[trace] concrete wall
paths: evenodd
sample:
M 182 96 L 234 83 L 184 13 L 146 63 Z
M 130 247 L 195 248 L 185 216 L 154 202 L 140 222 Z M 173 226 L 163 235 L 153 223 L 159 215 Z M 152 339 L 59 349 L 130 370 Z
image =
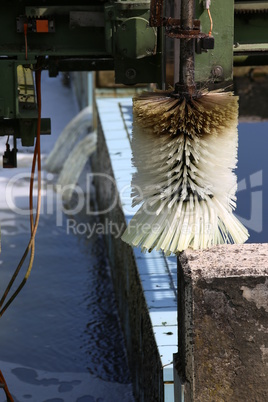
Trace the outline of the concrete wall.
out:
M 268 400 L 268 250 L 268 244 L 247 244 L 243 245 L 226 245 L 199 252 L 187 251 L 178 258 L 178 336 L 179 340 L 178 353 L 175 357 L 176 372 L 185 389 L 184 402 L 191 402 L 245 402 L 264 402 Z M 179 388 L 176 389 L 177 401 L 181 401 Z
M 140 402 L 154 402 L 163 401 L 163 380 L 162 367 L 145 299 L 141 283 L 132 249 L 119 238 L 117 239 L 111 234 L 104 236 L 111 266 L 112 274 L 122 327 L 124 333 L 128 355 L 129 364 L 133 382 L 136 400 Z M 92 160 L 92 164 L 94 172 L 106 173 L 109 177 L 113 177 L 113 173 L 107 148 L 103 134 L 101 125 L 99 123 L 98 132 L 98 142 L 97 151 Z M 100 210 L 106 210 L 111 204 L 111 200 L 114 200 L 117 190 L 109 178 L 101 177 L 95 180 L 97 195 L 98 206 Z M 100 216 L 103 222 L 107 221 L 125 225 L 125 220 L 120 203 L 116 203 L 118 204 L 109 212 Z
M 102 237 L 106 244 L 112 275 L 121 324 L 125 339 L 130 369 L 132 377 L 135 397 L 138 402 L 164 402 L 164 386 L 162 365 L 156 343 L 145 297 L 132 248 L 110 233 Z M 97 122 L 98 138 L 97 151 L 91 159 L 92 163 L 92 169 L 94 173 L 103 173 L 110 177 L 114 177 L 110 159 L 102 129 L 98 116 L 98 112 L 94 104 L 94 118 Z M 110 179 L 103 177 L 95 178 L 97 201 L 99 210 L 109 209 L 111 202 L 116 197 L 117 189 Z M 87 72 L 71 73 L 72 86 L 80 108 L 86 107 L 90 98 L 88 91 L 92 89 L 88 80 L 88 73 Z M 119 201 L 112 211 L 100 215 L 101 222 L 115 223 L 126 228 L 125 217 Z

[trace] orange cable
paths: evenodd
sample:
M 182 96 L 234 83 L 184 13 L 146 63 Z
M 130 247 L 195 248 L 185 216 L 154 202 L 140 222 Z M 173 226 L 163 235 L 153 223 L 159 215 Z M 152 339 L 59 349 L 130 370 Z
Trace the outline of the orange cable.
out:
M 213 28 L 213 22 L 212 18 L 209 7 L 207 10 L 208 11 L 208 15 L 210 20 L 210 30 L 208 34 L 210 36 L 211 36 Z
M 27 41 L 27 37 L 28 23 L 24 23 L 24 31 L 25 47 L 25 58 L 27 61 L 28 57 L 28 48 Z
M 2 307 L 0 311 L 0 318 L 21 290 L 25 284 L 31 272 L 33 263 L 35 247 L 35 236 L 36 234 L 40 216 L 41 204 L 41 151 L 40 144 L 41 122 L 41 71 L 40 69 L 35 72 L 36 78 L 36 85 L 37 101 L 38 109 L 37 132 L 36 141 L 33 159 L 32 166 L 29 197 L 30 217 L 31 237 L 27 247 L 11 279 L 8 285 L 0 302 L 0 308 Z M 27 271 L 22 281 L 16 290 L 9 299 L 4 306 L 3 305 L 8 294 L 27 256 L 30 249 L 31 251 L 30 260 L 28 266 Z M 35 223 L 33 217 L 33 188 L 34 176 L 36 164 L 36 159 L 37 157 L 38 175 L 38 192 L 36 214 Z
M 2 372 L 0 370 L 0 380 L 4 386 L 4 388 L 3 388 L 5 392 L 7 398 L 7 402 L 14 402 L 14 400 L 12 396 L 9 391 L 8 387 Z

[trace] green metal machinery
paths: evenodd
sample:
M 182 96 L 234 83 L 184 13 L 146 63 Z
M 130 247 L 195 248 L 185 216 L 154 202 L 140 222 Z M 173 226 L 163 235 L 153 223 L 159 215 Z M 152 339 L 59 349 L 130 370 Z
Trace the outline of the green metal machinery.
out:
M 165 80 L 166 51 L 165 42 L 165 33 L 172 37 L 181 30 L 179 19 L 172 21 L 172 15 L 166 15 L 166 10 L 173 12 L 174 1 L 167 1 L 163 8 L 163 1 L 154 0 L 151 4 L 156 6 L 158 17 L 158 24 L 152 24 L 150 17 L 151 1 L 143 0 L 81 0 L 77 2 L 62 0 L 55 1 L 47 0 L 2 0 L 0 6 L 0 135 L 12 135 L 16 139 L 21 137 L 22 145 L 29 146 L 33 145 L 37 121 L 37 111 L 32 71 L 38 68 L 48 70 L 50 76 L 55 76 L 61 71 L 80 71 L 115 70 L 115 82 L 130 85 L 141 83 L 157 83 L 161 88 Z M 195 0 L 196 36 L 196 81 L 201 83 L 212 82 L 225 83 L 232 79 L 233 65 L 268 65 L 268 26 L 267 21 L 268 1 L 253 1 L 213 0 L 209 3 L 214 25 L 213 30 L 214 45 L 209 41 L 204 40 L 209 32 L 210 23 L 205 5 L 207 1 Z M 50 133 L 50 119 L 42 119 L 41 133 Z

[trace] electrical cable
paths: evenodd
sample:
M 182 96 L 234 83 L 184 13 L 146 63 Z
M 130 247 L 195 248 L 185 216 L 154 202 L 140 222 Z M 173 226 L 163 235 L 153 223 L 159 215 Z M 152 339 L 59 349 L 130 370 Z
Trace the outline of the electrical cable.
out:
M 210 30 L 208 34 L 210 36 L 211 36 L 213 28 L 213 21 L 210 11 L 209 7 L 207 10 L 210 21 Z
M 35 73 L 36 83 L 36 88 L 38 111 L 37 128 L 37 132 L 36 141 L 33 158 L 32 165 L 29 196 L 30 217 L 31 237 L 27 247 L 3 295 L 0 301 L 0 318 L 12 302 L 14 300 L 25 284 L 31 272 L 33 264 L 35 249 L 35 238 L 39 221 L 40 216 L 41 202 L 41 151 L 40 144 L 41 122 L 41 70 L 37 70 Z M 5 304 L 5 301 L 10 291 L 13 284 L 19 273 L 28 254 L 31 249 L 30 259 L 26 273 L 23 279 L 18 287 L 11 296 Z M 34 222 L 33 209 L 33 191 L 34 177 L 36 166 L 36 162 L 37 160 L 38 178 L 38 193 L 36 211 L 35 221 Z
M 7 401 L 8 402 L 14 402 L 14 400 L 12 396 L 9 391 L 7 384 L 4 377 L 3 373 L 0 370 L 0 382 L 3 387 L 4 390 L 6 395 Z
M 28 49 L 27 38 L 28 24 L 26 23 L 24 23 L 24 31 L 25 47 L 25 58 L 27 61 L 28 57 Z
M 211 0 L 204 0 L 203 3 L 204 8 L 207 10 L 210 21 L 210 30 L 208 34 L 210 36 L 212 35 L 213 25 L 213 21 L 210 10 L 211 2 Z

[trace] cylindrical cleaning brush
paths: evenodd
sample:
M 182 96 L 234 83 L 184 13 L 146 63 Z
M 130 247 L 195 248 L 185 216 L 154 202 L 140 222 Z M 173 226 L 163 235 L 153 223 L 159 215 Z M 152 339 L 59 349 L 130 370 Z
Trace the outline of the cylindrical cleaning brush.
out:
M 181 41 L 180 64 L 180 83 L 175 85 L 175 91 L 162 91 L 144 93 L 133 100 L 133 136 L 132 141 L 133 163 L 137 170 L 133 177 L 132 186 L 133 206 L 142 203 L 141 207 L 130 222 L 122 237 L 129 245 L 140 246 L 144 250 L 163 250 L 165 254 L 176 253 L 188 248 L 203 249 L 220 243 L 244 243 L 248 237 L 248 232 L 233 214 L 236 203 L 237 180 L 233 170 L 236 166 L 238 138 L 237 128 L 238 118 L 238 98 L 229 92 L 217 91 L 196 91 L 194 80 L 194 61 L 193 40 L 185 39 Z M 193 18 L 193 7 L 189 7 L 189 2 L 182 2 L 182 24 L 188 27 Z

